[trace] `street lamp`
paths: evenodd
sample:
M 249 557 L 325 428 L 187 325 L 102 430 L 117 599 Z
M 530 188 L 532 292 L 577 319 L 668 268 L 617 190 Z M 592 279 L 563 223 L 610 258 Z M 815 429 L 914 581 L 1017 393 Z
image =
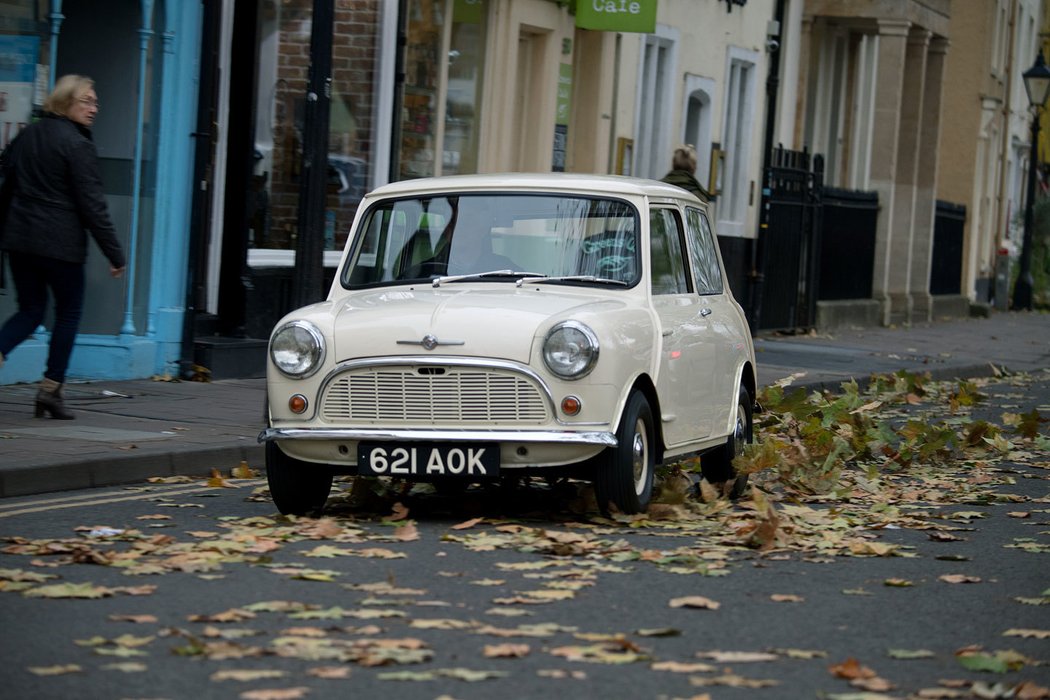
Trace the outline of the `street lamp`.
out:
M 1050 92 L 1050 71 L 1045 62 L 1043 53 L 1041 48 L 1034 65 L 1022 74 L 1029 102 L 1034 114 L 1032 119 L 1030 153 L 1022 245 L 1019 273 L 1014 289 L 1011 310 L 1032 309 L 1032 294 L 1033 278 L 1030 270 L 1032 247 L 1033 208 L 1035 194 L 1036 172 L 1038 157 L 1038 138 L 1040 113 Z

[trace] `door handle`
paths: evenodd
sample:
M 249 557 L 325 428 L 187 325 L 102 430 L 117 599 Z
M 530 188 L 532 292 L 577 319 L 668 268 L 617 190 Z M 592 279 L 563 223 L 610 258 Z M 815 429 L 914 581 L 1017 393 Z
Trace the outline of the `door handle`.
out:
M 709 308 L 702 308 L 700 312 L 701 317 L 705 317 L 709 316 L 712 312 L 713 311 Z

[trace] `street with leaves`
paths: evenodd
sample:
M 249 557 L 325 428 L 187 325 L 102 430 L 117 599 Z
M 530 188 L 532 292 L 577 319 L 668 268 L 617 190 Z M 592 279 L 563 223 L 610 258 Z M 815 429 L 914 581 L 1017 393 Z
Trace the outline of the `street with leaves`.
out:
M 655 500 L 646 514 L 600 516 L 588 483 L 526 480 L 451 496 L 427 486 L 372 480 L 339 480 L 323 514 L 315 519 L 278 516 L 258 475 L 243 467 L 207 480 L 157 479 L 143 486 L 0 501 L 0 652 L 5 660 L 5 696 L 23 698 L 240 698 L 251 700 L 340 697 L 459 698 L 601 697 L 606 698 L 826 698 L 833 700 L 988 698 L 1050 699 L 1050 371 L 944 383 L 905 373 L 845 384 L 835 394 L 793 389 L 790 377 L 764 389 L 756 419 L 757 442 L 735 464 L 750 475 L 750 493 L 734 503 L 698 477 L 698 459 L 663 467 Z

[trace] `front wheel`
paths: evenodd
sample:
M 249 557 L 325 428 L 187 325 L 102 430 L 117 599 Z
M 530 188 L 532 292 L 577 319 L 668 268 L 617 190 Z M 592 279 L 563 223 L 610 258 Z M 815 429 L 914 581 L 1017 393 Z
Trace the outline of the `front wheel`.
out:
M 309 515 L 319 512 L 323 507 L 331 490 L 332 480 L 332 473 L 326 466 L 303 461 L 287 456 L 273 440 L 266 443 L 266 468 L 268 485 L 274 504 L 282 514 Z
M 628 514 L 643 512 L 648 506 L 652 493 L 655 464 L 655 434 L 651 409 L 647 400 L 641 392 L 633 392 L 628 401 L 617 434 L 618 447 L 607 449 L 600 457 L 596 466 L 595 489 L 599 508 L 603 514 L 608 514 L 611 504 L 621 512 Z
M 700 458 L 703 477 L 709 482 L 717 486 L 732 499 L 737 499 L 744 494 L 748 481 L 748 474 L 738 474 L 732 463 L 735 457 L 743 453 L 745 445 L 753 442 L 753 407 L 750 394 L 742 384 L 738 390 L 733 433 L 728 436 L 726 443 Z

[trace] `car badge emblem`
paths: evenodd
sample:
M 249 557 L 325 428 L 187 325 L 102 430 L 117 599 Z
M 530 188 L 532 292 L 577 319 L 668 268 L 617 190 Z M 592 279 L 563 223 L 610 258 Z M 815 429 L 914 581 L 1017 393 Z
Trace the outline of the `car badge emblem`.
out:
M 426 334 L 423 338 L 421 342 L 422 347 L 427 350 L 432 350 L 438 346 L 439 342 L 436 336 L 430 334 Z

